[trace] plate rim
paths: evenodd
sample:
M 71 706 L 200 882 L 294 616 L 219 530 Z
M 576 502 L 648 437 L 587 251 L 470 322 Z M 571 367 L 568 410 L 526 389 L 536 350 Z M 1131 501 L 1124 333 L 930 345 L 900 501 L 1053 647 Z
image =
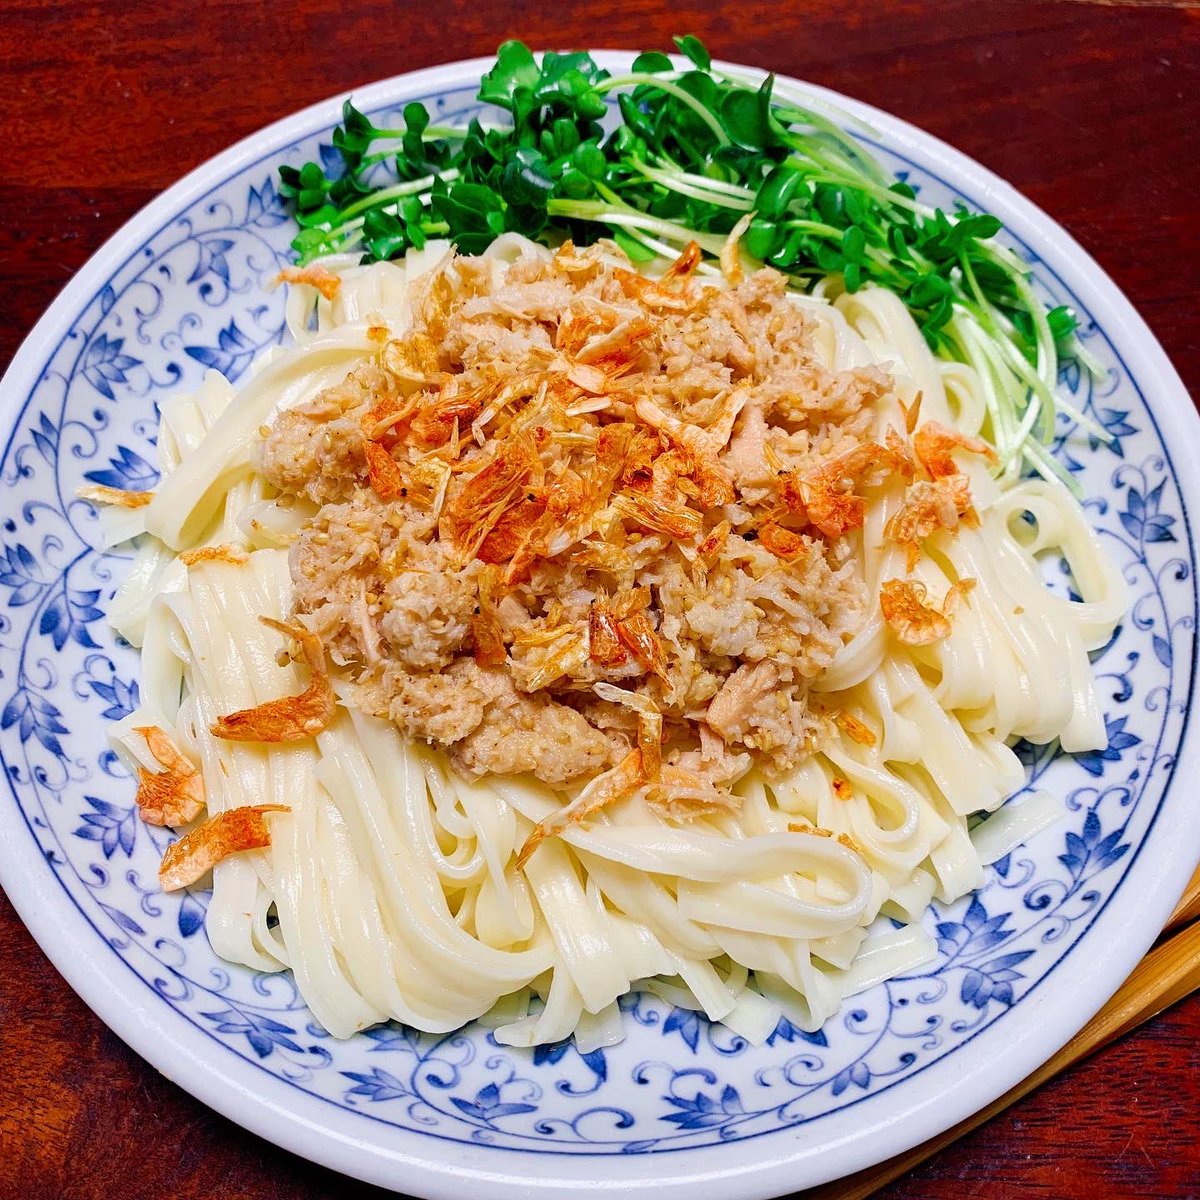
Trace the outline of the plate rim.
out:
M 764 1139 L 706 1147 L 660 1157 L 673 1168 L 669 1180 L 647 1168 L 655 1156 L 566 1158 L 534 1150 L 505 1150 L 501 1161 L 486 1147 L 462 1146 L 428 1156 L 435 1140 L 391 1126 L 387 1149 L 358 1136 L 358 1116 L 290 1087 L 284 1104 L 276 1094 L 283 1081 L 256 1072 L 250 1087 L 244 1061 L 213 1058 L 206 1038 L 167 1003 L 129 1003 L 110 981 L 112 959 L 39 856 L 12 854 L 12 838 L 0 839 L 0 884 L 38 945 L 85 1003 L 141 1057 L 208 1106 L 274 1144 L 348 1175 L 441 1200 L 495 1191 L 634 1190 L 651 1186 L 681 1197 L 698 1183 L 722 1183 L 724 1197 L 766 1197 L 792 1189 L 788 1171 L 809 1154 L 795 1128 Z M 1091 993 L 1069 1015 L 1038 1021 L 1060 990 L 1036 988 L 1021 1001 L 1028 1018 L 1009 1034 L 1000 1066 L 987 1073 L 971 1070 L 948 1089 L 935 1086 L 941 1076 L 962 1075 L 946 1058 L 927 1067 L 925 1095 L 902 1114 L 875 1120 L 867 1129 L 838 1138 L 821 1146 L 824 1165 L 812 1180 L 839 1178 L 919 1143 L 981 1108 L 1043 1062 L 1093 1016 L 1153 941 L 1196 859 L 1186 830 L 1151 860 L 1139 853 L 1168 808 L 1200 832 L 1200 813 L 1190 812 L 1168 784 L 1138 854 L 1120 884 L 1127 894 L 1115 914 L 1108 906 L 1093 918 L 1084 934 L 1094 951 L 1101 923 L 1110 935 L 1106 947 L 1085 962 Z M 1200 416 L 1160 344 L 1126 296 L 1071 234 L 1013 186 L 946 142 L 878 108 L 826 88 L 782 75 L 778 78 L 920 152 L 921 160 L 954 180 L 968 182 L 977 197 L 1006 210 L 1006 225 L 1031 246 L 1051 271 L 1076 283 L 1119 356 L 1137 362 L 1137 379 L 1165 441 L 1200 452 Z M 459 85 L 480 75 L 495 60 L 490 55 L 423 68 L 337 94 L 270 123 L 194 168 L 126 221 L 69 280 L 18 348 L 0 384 L 0 428 L 23 408 L 56 335 L 152 232 L 228 178 L 337 116 L 341 102 L 352 94 L 364 109 L 386 102 L 398 91 Z M 1188 514 L 1200 512 L 1200 481 L 1183 471 L 1172 471 L 1181 499 L 1194 571 L 1197 548 Z M 1188 708 L 1180 734 L 1176 762 L 1200 761 L 1200 734 Z M 495 1162 L 554 1165 L 555 1178 L 495 1169 Z M 633 51 L 592 50 L 601 65 L 627 67 Z M 716 65 L 761 80 L 765 70 L 718 61 Z M 1136 347 L 1136 355 L 1121 353 L 1121 345 Z M 1192 691 L 1200 661 L 1193 660 Z

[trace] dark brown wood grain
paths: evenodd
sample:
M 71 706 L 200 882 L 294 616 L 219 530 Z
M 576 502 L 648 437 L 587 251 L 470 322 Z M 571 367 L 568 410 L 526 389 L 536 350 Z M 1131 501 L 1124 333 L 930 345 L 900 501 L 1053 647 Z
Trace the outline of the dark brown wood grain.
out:
M 1200 10 L 1193 4 L 917 0 L 705 5 L 675 0 L 444 0 L 400 5 L 382 0 L 255 4 L 237 0 L 61 4 L 53 0 L 5 0 L 0 5 L 0 129 L 5 134 L 0 199 L 0 366 L 4 364 L 57 291 L 119 225 L 184 172 L 261 125 L 341 89 L 454 58 L 487 54 L 505 37 L 520 36 L 538 46 L 662 47 L 674 32 L 698 32 L 718 55 L 803 77 L 881 106 L 948 140 L 1011 181 L 1071 231 L 1133 298 L 1195 395 L 1200 394 Z M 0 1200 L 323 1198 L 342 1193 L 338 1178 L 246 1134 L 163 1079 L 107 1031 L 62 981 L 0 897 Z M 883 1193 L 892 1200 L 1026 1197 L 1200 1197 L 1200 1001 L 1193 999 L 1032 1096 Z

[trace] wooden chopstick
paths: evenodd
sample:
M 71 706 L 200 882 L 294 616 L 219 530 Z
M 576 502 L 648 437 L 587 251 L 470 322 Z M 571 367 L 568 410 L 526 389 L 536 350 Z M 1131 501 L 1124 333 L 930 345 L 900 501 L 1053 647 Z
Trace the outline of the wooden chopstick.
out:
M 1177 905 L 1164 927 L 1164 935 L 1200 917 L 1200 867 L 1192 877 Z
M 994 1102 L 943 1133 L 902 1154 L 836 1182 L 803 1193 L 803 1200 L 864 1200 L 999 1113 L 1049 1079 L 1137 1027 L 1200 988 L 1200 915 L 1200 872 L 1198 868 L 1163 930 L 1180 930 L 1163 939 L 1146 956 L 1095 1018 L 1041 1067 Z

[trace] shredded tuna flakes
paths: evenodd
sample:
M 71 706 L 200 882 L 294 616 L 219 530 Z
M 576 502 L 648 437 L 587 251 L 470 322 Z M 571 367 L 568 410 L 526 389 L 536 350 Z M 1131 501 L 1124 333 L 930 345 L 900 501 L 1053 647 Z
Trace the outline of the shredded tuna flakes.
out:
M 174 827 L 186 824 L 195 819 L 206 806 L 206 796 L 202 779 L 198 769 L 175 745 L 169 736 L 156 725 L 136 729 L 144 738 L 151 753 L 162 769 L 154 772 L 139 766 L 136 802 L 142 820 L 149 824 Z
M 264 817 L 266 813 L 291 811 L 286 805 L 260 805 L 233 809 L 215 815 L 166 848 L 159 870 L 160 885 L 164 891 L 176 891 L 196 883 L 219 862 L 230 854 L 245 850 L 265 848 L 271 844 L 271 835 Z
M 810 318 L 786 297 L 784 277 L 766 269 L 742 277 L 733 237 L 724 261 L 733 286 L 711 288 L 693 277 L 700 254 L 690 247 L 664 277 L 654 281 L 573 246 L 499 267 L 490 260 L 454 257 L 416 289 L 413 327 L 334 388 L 276 417 L 260 447 L 261 471 L 286 496 L 303 496 L 319 507 L 291 548 L 295 614 L 322 644 L 358 706 L 394 721 L 406 735 L 445 746 L 459 769 L 472 774 L 530 772 L 551 785 L 586 784 L 579 797 L 526 844 L 629 793 L 681 821 L 731 806 L 730 786 L 757 760 L 767 771 L 791 769 L 811 753 L 826 719 L 809 705 L 809 687 L 863 621 L 867 598 L 842 536 L 860 527 L 871 488 L 911 480 L 916 467 L 905 438 L 869 441 L 891 381 L 875 368 L 830 372 L 814 350 Z M 223 719 L 247 736 L 303 736 L 325 713 L 323 674 L 312 664 L 315 693 Z M 632 712 L 598 684 L 651 703 Z

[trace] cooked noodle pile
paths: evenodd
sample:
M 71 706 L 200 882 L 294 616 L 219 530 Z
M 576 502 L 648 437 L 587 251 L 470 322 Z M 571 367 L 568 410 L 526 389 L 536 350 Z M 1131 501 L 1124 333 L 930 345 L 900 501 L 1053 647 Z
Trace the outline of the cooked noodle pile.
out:
M 814 1029 L 851 993 L 930 958 L 932 942 L 916 923 L 934 895 L 949 901 L 981 883 L 983 865 L 1055 818 L 1055 802 L 1037 793 L 1000 808 L 1024 777 L 1010 744 L 1020 737 L 1079 750 L 1105 744 L 1087 653 L 1107 641 L 1125 606 L 1124 590 L 1072 498 L 1057 484 L 992 480 L 984 388 L 965 366 L 935 363 L 900 300 L 879 288 L 836 297 L 797 297 L 769 270 L 744 277 L 733 253 L 715 278 L 690 250 L 657 279 L 638 274 L 611 248 L 548 250 L 508 234 L 475 259 L 432 246 L 403 264 L 330 262 L 292 275 L 293 348 L 270 354 L 237 392 L 212 372 L 198 394 L 162 406 L 162 483 L 153 498 L 106 492 L 113 539 L 141 536 L 133 569 L 111 608 L 113 625 L 143 651 L 142 708 L 117 726 L 146 821 L 190 828 L 164 859 L 164 887 L 214 880 L 206 928 L 219 955 L 264 971 L 289 967 L 317 1019 L 338 1037 L 390 1017 L 435 1032 L 484 1016 L 503 1043 L 529 1045 L 575 1035 L 583 1049 L 620 1039 L 618 998 L 640 985 L 761 1041 L 783 1015 Z M 1046 587 L 1039 555 L 1065 556 L 1080 601 Z

